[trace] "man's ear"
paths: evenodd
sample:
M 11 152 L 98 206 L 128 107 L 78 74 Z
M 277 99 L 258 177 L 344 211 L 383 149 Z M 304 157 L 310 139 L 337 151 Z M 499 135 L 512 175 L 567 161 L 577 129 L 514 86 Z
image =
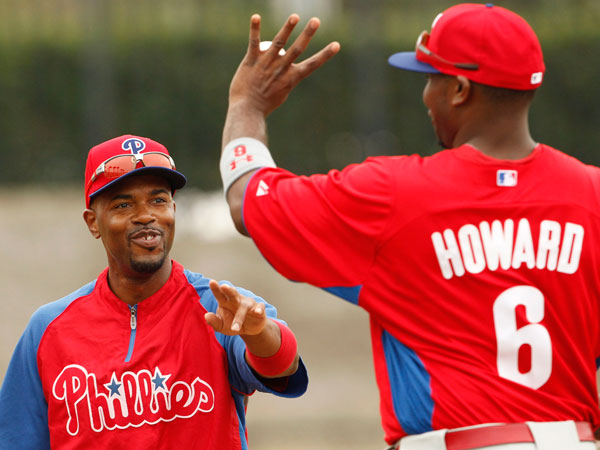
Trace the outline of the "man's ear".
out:
M 454 78 L 453 89 L 451 103 L 454 106 L 459 106 L 465 104 L 468 100 L 471 94 L 471 82 L 465 76 L 459 75 Z
M 97 239 L 102 238 L 98 228 L 96 212 L 92 209 L 86 209 L 83 213 L 83 218 L 89 230 L 93 237 Z

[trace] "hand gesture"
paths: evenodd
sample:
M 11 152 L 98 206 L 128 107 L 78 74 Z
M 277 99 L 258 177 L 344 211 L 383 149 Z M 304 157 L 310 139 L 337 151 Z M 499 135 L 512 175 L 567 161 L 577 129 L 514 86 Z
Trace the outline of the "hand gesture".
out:
M 253 299 L 242 295 L 233 287 L 225 284 L 220 285 L 216 280 L 210 280 L 209 286 L 218 303 L 218 307 L 216 313 L 209 312 L 205 314 L 205 319 L 210 326 L 216 331 L 228 335 L 256 335 L 262 332 L 266 326 L 268 319 L 266 315 L 264 304 L 257 302 Z
M 290 15 L 286 22 L 273 39 L 270 47 L 264 51 L 260 49 L 260 29 L 261 17 L 256 14 L 251 17 L 249 44 L 247 52 L 236 72 L 230 86 L 229 100 L 230 105 L 239 101 L 249 102 L 251 107 L 261 112 L 265 117 L 284 102 L 291 91 L 300 81 L 308 76 L 337 53 L 340 48 L 340 44 L 334 41 L 315 54 L 300 63 L 295 63 L 296 59 L 304 52 L 320 24 L 319 18 L 311 18 L 302 32 L 285 53 L 280 52 L 287 42 L 292 32 L 299 21 L 299 16 L 295 14 Z

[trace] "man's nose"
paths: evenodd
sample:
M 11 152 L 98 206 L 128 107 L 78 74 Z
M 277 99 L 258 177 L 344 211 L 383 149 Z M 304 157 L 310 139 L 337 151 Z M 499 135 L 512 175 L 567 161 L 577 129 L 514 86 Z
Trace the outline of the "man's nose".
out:
M 149 207 L 144 204 L 140 204 L 142 205 L 137 205 L 135 209 L 135 213 L 132 219 L 135 223 L 147 224 L 152 222 L 156 220 Z

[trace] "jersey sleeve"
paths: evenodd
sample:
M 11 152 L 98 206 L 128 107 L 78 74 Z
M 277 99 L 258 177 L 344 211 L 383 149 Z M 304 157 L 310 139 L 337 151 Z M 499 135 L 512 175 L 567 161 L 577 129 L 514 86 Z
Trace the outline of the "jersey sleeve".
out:
M 94 289 L 95 280 L 60 300 L 42 306 L 35 312 L 19 341 L 13 354 L 0 391 L 0 450 L 41 450 L 50 449 L 50 443 L 48 419 L 48 405 L 45 397 L 40 374 L 43 370 L 38 363 L 38 351 L 40 343 L 49 324 L 57 317 L 75 300 L 90 293 Z
M 0 391 L 0 450 L 50 449 L 48 421 L 48 408 L 44 395 L 37 365 L 37 351 L 45 323 L 43 316 L 39 310 L 33 317 L 20 339 L 12 357 Z
M 214 333 L 226 352 L 229 366 L 229 380 L 233 389 L 239 393 L 249 395 L 255 391 L 266 392 L 279 396 L 292 398 L 300 396 L 305 393 L 308 385 L 308 379 L 307 370 L 300 358 L 298 370 L 292 375 L 288 377 L 282 388 L 280 382 L 276 387 L 268 384 L 268 380 L 263 379 L 255 374 L 248 364 L 245 358 L 246 346 L 241 336 L 228 336 L 221 333 Z M 267 317 L 285 324 L 283 320 L 277 318 L 276 308 L 268 303 L 263 299 L 250 291 L 242 288 L 235 287 L 242 294 L 264 304 Z M 209 288 L 201 294 L 201 302 L 207 311 L 216 312 L 217 302 Z M 232 284 L 226 281 L 221 281 L 220 284 Z
M 244 195 L 243 218 L 246 229 L 265 258 L 279 272 L 290 280 L 305 282 L 323 288 L 353 303 L 358 303 L 358 294 L 376 254 L 380 237 L 390 218 L 394 200 L 392 194 L 393 175 L 381 158 L 369 158 L 364 163 L 351 165 L 341 171 L 333 170 L 324 175 L 298 176 L 279 168 L 265 168 L 257 171 L 249 181 Z

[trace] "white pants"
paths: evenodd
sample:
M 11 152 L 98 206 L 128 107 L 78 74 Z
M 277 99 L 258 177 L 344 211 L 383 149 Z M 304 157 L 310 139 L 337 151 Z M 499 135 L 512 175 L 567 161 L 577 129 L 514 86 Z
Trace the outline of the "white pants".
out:
M 479 447 L 472 450 L 597 450 L 596 443 L 590 441 L 582 442 L 579 439 L 574 422 L 570 421 L 564 421 L 562 422 L 526 422 L 530 430 L 535 439 L 536 443 L 519 443 L 495 445 L 491 446 Z M 400 450 L 447 450 L 445 442 L 445 436 L 448 430 L 443 429 L 421 434 L 408 436 L 400 440 Z M 462 429 L 484 427 L 487 425 L 480 425 L 475 427 L 467 427 Z

